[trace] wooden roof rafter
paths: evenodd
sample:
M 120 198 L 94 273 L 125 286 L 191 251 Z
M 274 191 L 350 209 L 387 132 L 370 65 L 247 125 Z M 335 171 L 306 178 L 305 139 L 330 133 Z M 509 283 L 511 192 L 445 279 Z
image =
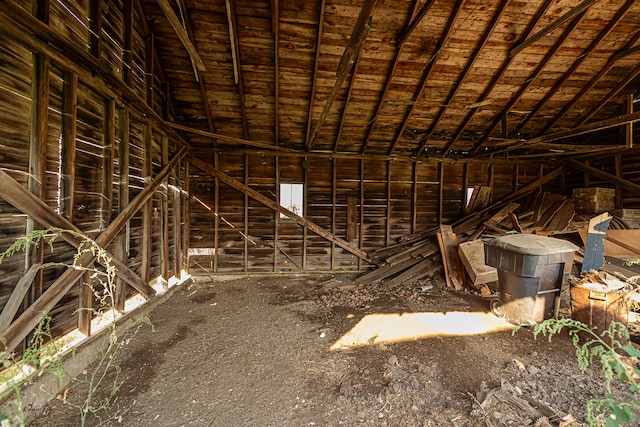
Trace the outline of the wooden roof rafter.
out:
M 515 57 L 516 56 L 507 56 L 479 98 L 478 101 L 481 102 L 487 99 L 497 84 L 500 79 Z M 460 137 L 471 120 L 477 109 L 475 108 L 468 112 L 462 122 L 458 127 L 453 135 L 444 148 L 442 154 L 443 157 L 447 156 L 453 146 L 458 139 Z M 545 2 L 541 5 L 533 18 L 521 36 L 520 40 L 525 40 L 533 30 L 538 23 L 542 18 L 553 2 L 553 0 L 545 0 Z
M 203 106 L 207 120 L 209 131 L 214 132 L 216 131 L 206 89 L 205 78 L 202 72 L 195 66 L 197 65 L 191 60 L 194 71 L 194 75 L 199 87 L 200 93 L 203 100 Z M 193 32 L 189 18 L 184 0 L 176 0 L 181 14 L 181 19 L 188 36 L 192 43 L 194 42 Z
M 587 11 L 581 11 L 564 30 L 544 57 L 538 64 L 534 70 L 527 78 L 519 88 L 515 95 L 511 96 L 508 103 L 485 130 L 483 134 L 480 138 L 474 145 L 471 153 L 475 154 L 479 151 L 483 144 L 489 137 L 494 130 L 501 121 L 503 117 L 506 117 L 509 112 L 542 72 L 549 62 L 553 59 L 555 55 L 567 39 L 585 17 Z
M 468 75 L 473 65 L 484 47 L 506 8 L 509 0 L 502 0 L 500 4 L 480 41 L 477 45 L 452 89 L 432 122 L 415 155 L 419 156 L 426 147 L 430 139 L 446 111 L 448 106 L 455 97 L 462 84 Z
M 402 123 L 395 136 L 391 146 L 388 152 L 389 155 L 393 154 L 398 143 L 403 133 L 406 128 L 410 118 L 414 111 L 421 95 L 425 88 L 427 83 L 444 45 L 455 30 L 454 25 L 461 11 L 464 0 L 457 0 L 447 21 L 444 32 L 438 40 L 433 54 L 430 58 L 425 68 L 418 88 L 414 93 L 413 100 L 404 118 Z
M 611 57 L 605 66 L 584 86 L 580 90 L 573 98 L 573 99 L 564 106 L 544 127 L 537 135 L 541 136 L 545 134 L 570 110 L 578 103 L 587 92 L 591 89 L 614 67 L 616 60 L 626 56 L 626 52 L 630 50 L 635 43 L 640 39 L 640 32 L 636 32 L 630 40 L 625 45 L 622 49 Z
M 353 69 L 352 76 L 350 81 L 346 99 L 345 104 L 341 113 L 338 129 L 333 149 L 334 154 L 338 151 L 339 144 L 347 111 L 348 111 L 349 104 L 352 97 L 352 92 L 354 85 L 355 80 L 358 73 L 361 55 L 357 55 Z
M 156 0 L 158 4 L 174 30 L 180 41 L 187 51 L 191 59 L 199 71 L 205 71 L 206 68 L 197 50 L 191 41 L 184 27 L 183 28 L 180 20 L 173 10 L 168 0 Z
M 272 18 L 272 31 L 274 35 L 274 137 L 274 145 L 279 145 L 279 124 L 280 120 L 279 107 L 280 102 L 279 98 L 280 92 L 280 78 L 279 80 L 280 68 L 279 48 L 280 40 L 280 33 L 279 29 L 280 25 L 280 7 L 279 0 L 271 0 Z
M 305 137 L 305 148 L 308 150 L 310 146 L 311 129 L 313 112 L 313 103 L 317 86 L 317 77 L 319 66 L 320 54 L 320 50 L 322 38 L 325 13 L 324 14 L 326 0 L 322 0 L 321 2 L 318 20 L 318 29 L 316 39 L 316 47 L 313 72 L 311 86 L 311 93 L 309 99 L 309 104 Z
M 322 127 L 325 119 L 339 91 L 342 87 L 352 69 L 371 28 L 372 18 L 371 16 L 377 0 L 365 0 L 359 15 L 339 64 L 336 74 L 336 80 L 327 100 L 307 142 L 307 150 L 310 150 L 316 138 L 319 131 Z
M 238 94 L 240 102 L 241 117 L 243 138 L 249 139 L 249 131 L 246 110 L 246 106 L 244 94 L 244 86 L 241 65 L 241 61 L 237 28 L 237 18 L 234 0 L 225 0 L 229 29 L 229 36 L 231 48 L 235 82 L 238 89 Z
M 399 59 L 403 49 L 404 43 L 409 36 L 415 29 L 422 20 L 435 0 L 427 0 L 415 18 L 411 20 L 417 6 L 417 1 L 414 1 L 413 7 L 407 17 L 405 28 L 400 38 L 392 64 L 387 73 L 383 90 L 378 100 L 375 112 L 372 118 L 368 123 L 367 132 L 363 145 L 361 149 L 361 154 L 365 154 L 367 148 L 383 105 L 387 94 L 391 85 L 392 78 L 399 63 Z
M 586 48 L 584 49 L 582 54 L 578 56 L 571 66 L 563 75 L 552 87 L 545 95 L 514 129 L 508 137 L 514 138 L 524 127 L 560 89 L 564 84 L 574 73 L 596 48 L 607 36 L 624 17 L 629 10 L 634 4 L 636 0 L 627 0 L 624 5 L 620 8 L 616 14 Z M 611 58 L 611 61 L 615 61 L 614 57 L 618 54 Z

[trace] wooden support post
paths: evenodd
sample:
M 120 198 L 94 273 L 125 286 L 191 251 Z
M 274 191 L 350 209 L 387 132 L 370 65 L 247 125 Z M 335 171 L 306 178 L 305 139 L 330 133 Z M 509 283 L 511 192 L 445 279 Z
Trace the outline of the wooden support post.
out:
M 165 180 L 161 194 L 161 234 L 162 246 L 161 261 L 162 259 L 161 273 L 163 281 L 168 285 L 170 265 L 169 244 L 169 220 L 170 222 L 168 205 L 169 189 L 169 181 Z M 169 160 L 168 145 L 168 138 L 166 135 L 162 135 L 161 140 L 161 161 L 163 166 L 167 164 Z
M 272 31 L 274 34 L 274 142 L 275 146 L 279 145 L 279 130 L 280 114 L 279 116 L 280 106 L 279 98 L 280 90 L 280 81 L 279 77 L 280 61 L 279 51 L 280 39 L 279 22 L 280 18 L 279 11 L 279 0 L 271 0 L 272 16 Z M 274 240 L 274 249 L 277 253 L 277 244 Z M 274 267 L 275 265 L 275 257 L 274 259 Z
M 463 184 L 462 189 L 461 218 L 465 215 L 467 208 L 467 193 L 469 185 L 468 163 L 464 163 L 463 168 Z M 475 194 L 475 189 L 474 192 Z
M 123 108 L 119 112 L 120 141 L 118 153 L 119 165 L 119 186 L 118 209 L 118 215 L 122 212 L 129 203 L 129 196 L 130 138 L 130 129 L 129 114 L 128 110 Z M 117 238 L 115 253 L 116 259 L 126 265 L 128 264 L 129 244 L 129 223 L 127 223 L 123 231 L 121 231 Z M 119 276 L 116 280 L 115 299 L 115 309 L 123 312 L 126 299 L 126 282 Z
M 153 202 L 151 196 L 143 207 L 142 230 L 142 257 L 141 274 L 142 280 L 146 283 L 150 282 L 150 277 L 152 257 L 152 240 Z M 144 136 L 143 166 L 142 173 L 146 189 L 152 180 L 152 130 L 151 123 L 147 122 L 144 126 Z
M 390 243 L 391 225 L 391 166 L 391 162 L 389 159 L 386 163 L 387 168 L 386 185 L 386 210 L 385 233 L 385 246 L 389 246 L 391 242 Z
M 244 247 L 244 272 L 248 272 L 248 250 L 249 228 L 249 197 L 246 192 L 244 195 Z M 249 155 L 245 153 L 244 158 L 244 185 L 249 189 Z
M 622 209 L 624 205 L 622 188 L 620 184 L 616 184 L 615 191 L 615 205 L 616 209 Z M 622 179 L 622 154 L 618 152 L 615 156 L 615 177 Z
M 517 159 L 513 167 L 512 191 L 512 193 L 516 191 L 519 185 L 519 181 L 520 165 L 518 160 Z
M 336 214 L 337 192 L 336 185 L 337 187 L 337 159 L 331 159 L 332 179 L 332 202 L 331 225 L 331 232 L 334 236 L 336 233 Z M 331 242 L 331 247 L 330 266 L 331 270 L 335 270 L 335 242 Z
M 633 144 L 634 134 L 633 129 L 634 123 L 629 123 L 625 125 L 625 144 L 628 149 L 633 148 Z M 635 94 L 631 93 L 627 95 L 626 104 L 627 113 L 630 114 L 634 112 L 634 102 Z
M 176 182 L 176 185 L 170 190 L 173 197 L 172 204 L 173 202 L 173 221 L 174 243 L 174 250 L 175 276 L 180 280 L 182 276 L 182 269 L 181 228 L 182 219 L 181 216 L 182 209 L 181 204 L 181 193 L 179 188 L 180 182 Z M 179 170 L 181 169 L 180 162 L 174 167 Z
M 347 224 L 346 237 L 347 241 L 352 242 L 356 239 L 358 235 L 357 226 L 358 222 L 357 213 L 357 201 L 356 197 L 348 196 L 347 199 Z
M 218 271 L 218 263 L 219 241 L 219 225 L 220 221 L 219 208 L 219 193 L 220 189 L 219 180 L 217 177 L 214 177 L 214 250 L 213 269 L 214 273 Z M 214 154 L 214 168 L 218 169 L 219 155 L 217 151 Z
M 112 196 L 113 192 L 114 157 L 115 147 L 115 102 L 112 98 L 105 101 L 105 117 L 103 123 L 103 133 L 104 137 L 103 146 L 103 158 L 101 196 L 100 223 L 100 230 L 104 230 L 109 223 L 112 215 L 113 200 Z
M 358 246 L 361 250 L 363 248 L 364 238 L 364 220 L 365 198 L 364 194 L 365 190 L 364 182 L 365 170 L 365 161 L 363 157 L 360 161 L 360 179 L 359 194 L 360 204 L 359 227 Z M 358 269 L 361 270 L 362 268 L 362 260 L 360 257 L 358 260 Z
M 103 0 L 95 0 L 90 2 L 90 52 L 95 58 L 100 59 L 102 54 L 102 30 L 103 8 Z
M 416 233 L 417 229 L 417 214 L 418 192 L 418 165 L 415 161 L 412 165 L 412 192 L 411 215 L 411 234 Z
M 494 202 L 495 188 L 494 189 L 495 169 L 495 164 L 491 163 L 488 168 L 488 185 L 491 189 L 490 194 L 490 204 Z
M 276 272 L 278 271 L 278 250 L 279 228 L 279 221 L 280 213 L 275 211 L 274 212 L 274 241 L 273 264 L 273 271 Z M 281 204 L 280 181 L 279 156 L 275 156 L 274 160 L 275 162 L 275 175 L 274 179 L 275 183 L 275 187 L 276 201 Z
M 9 298 L 5 304 L 0 315 L 0 333 L 6 329 L 11 323 L 18 311 L 38 272 L 42 265 L 39 263 L 34 263 L 29 268 L 20 278 L 13 289 Z
M 76 145 L 77 95 L 78 77 L 75 73 L 66 72 L 64 74 L 62 104 L 62 120 L 61 151 L 61 170 L 62 174 L 60 186 L 60 213 L 70 221 L 73 221 L 74 194 L 76 170 Z
M 79 332 L 87 336 L 91 336 L 91 321 L 93 313 L 93 292 L 91 283 L 93 279 L 91 271 L 85 271 L 80 282 L 79 280 L 80 287 L 78 315 L 77 325 Z
M 308 159 L 306 156 L 303 161 L 303 215 L 308 216 Z M 306 269 L 307 255 L 307 245 L 308 231 L 306 227 L 303 227 L 303 250 L 302 269 L 305 270 Z M 325 1 L 323 0 L 323 5 Z
M 183 229 L 182 236 L 183 241 L 182 244 L 182 250 L 183 268 L 188 275 L 189 271 L 189 260 L 190 238 L 190 164 L 185 161 L 184 164 L 184 176 L 183 191 L 181 191 L 183 211 L 183 218 L 182 225 Z
M 438 190 L 438 224 L 442 224 L 443 216 L 443 189 L 444 169 L 444 165 L 441 161 L 438 165 L 438 179 L 439 183 Z

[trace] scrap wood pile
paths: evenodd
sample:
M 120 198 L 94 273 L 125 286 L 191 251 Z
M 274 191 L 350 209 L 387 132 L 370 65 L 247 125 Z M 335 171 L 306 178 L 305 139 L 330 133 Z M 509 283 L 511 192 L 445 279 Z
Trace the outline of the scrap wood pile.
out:
M 459 290 L 466 288 L 484 295 L 492 293 L 487 284 L 497 280 L 494 269 L 492 274 L 484 270 L 484 255 L 477 256 L 479 247 L 483 253 L 482 236 L 494 236 L 510 232 L 531 233 L 553 236 L 578 232 L 587 228 L 589 219 L 594 215 L 576 213 L 573 200 L 566 196 L 544 192 L 526 192 L 493 204 L 487 207 L 478 206 L 462 218 L 451 225 L 440 225 L 427 230 L 400 238 L 397 243 L 375 250 L 369 254 L 376 267 L 354 279 L 353 285 L 365 285 L 380 283 L 390 289 L 404 282 L 420 280 L 432 275 L 442 267 L 447 286 Z M 619 218 L 614 217 L 610 225 L 611 229 L 625 229 L 630 227 Z M 465 247 L 472 242 L 476 242 L 465 253 Z M 477 255 L 475 261 L 468 259 L 473 254 Z

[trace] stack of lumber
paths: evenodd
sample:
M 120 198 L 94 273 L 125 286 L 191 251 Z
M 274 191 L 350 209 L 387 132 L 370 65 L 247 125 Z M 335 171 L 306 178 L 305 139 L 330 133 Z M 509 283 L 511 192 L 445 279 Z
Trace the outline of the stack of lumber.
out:
M 576 211 L 580 213 L 601 213 L 615 209 L 615 189 L 609 188 L 591 187 L 589 188 L 575 188 L 573 191 L 572 197 L 575 203 Z
M 630 228 L 635 229 L 640 229 L 640 209 L 619 209 L 612 211 L 612 216 L 619 218 L 629 225 Z
M 433 274 L 442 267 L 448 286 L 459 290 L 465 287 L 486 295 L 488 289 L 484 280 L 479 280 L 476 272 L 466 263 L 461 262 L 458 252 L 458 243 L 474 241 L 482 237 L 492 237 L 510 232 L 531 233 L 546 235 L 557 235 L 577 232 L 588 226 L 588 220 L 576 215 L 574 201 L 566 196 L 544 192 L 530 192 L 494 204 L 479 211 L 468 214 L 451 225 L 442 225 L 417 233 L 400 238 L 397 243 L 371 252 L 370 256 L 377 267 L 354 279 L 354 284 L 361 285 L 381 282 L 391 287 L 409 280 L 417 280 Z

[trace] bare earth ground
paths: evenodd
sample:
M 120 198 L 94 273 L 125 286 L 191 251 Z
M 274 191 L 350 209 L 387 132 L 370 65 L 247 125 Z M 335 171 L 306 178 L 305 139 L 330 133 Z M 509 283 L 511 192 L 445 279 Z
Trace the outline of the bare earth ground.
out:
M 445 336 L 401 343 L 375 343 L 354 349 L 333 351 L 328 349 L 367 314 L 464 311 L 488 312 L 488 301 L 472 294 L 451 292 L 438 280 L 431 282 L 432 290 L 408 283 L 390 291 L 375 287 L 350 290 L 326 289 L 318 284 L 333 277 L 304 275 L 232 277 L 217 280 L 205 275 L 195 277 L 195 283 L 176 291 L 173 297 L 152 312 L 153 331 L 143 327 L 119 355 L 121 388 L 111 409 L 89 419 L 88 425 L 103 425 L 154 426 L 471 426 L 486 425 L 476 401 L 482 401 L 487 390 L 497 388 L 504 379 L 533 398 L 546 401 L 559 410 L 582 418 L 586 400 L 605 386 L 597 370 L 581 374 L 577 369 L 573 348 L 566 334 L 558 336 L 550 344 L 544 337 L 534 341 L 530 330 L 524 328 L 514 335 L 507 331 L 468 336 Z M 78 412 L 55 400 L 32 422 L 33 426 L 71 426 L 80 424 Z M 71 386 L 68 400 L 78 399 L 83 393 Z M 490 414 L 510 426 L 502 413 Z

